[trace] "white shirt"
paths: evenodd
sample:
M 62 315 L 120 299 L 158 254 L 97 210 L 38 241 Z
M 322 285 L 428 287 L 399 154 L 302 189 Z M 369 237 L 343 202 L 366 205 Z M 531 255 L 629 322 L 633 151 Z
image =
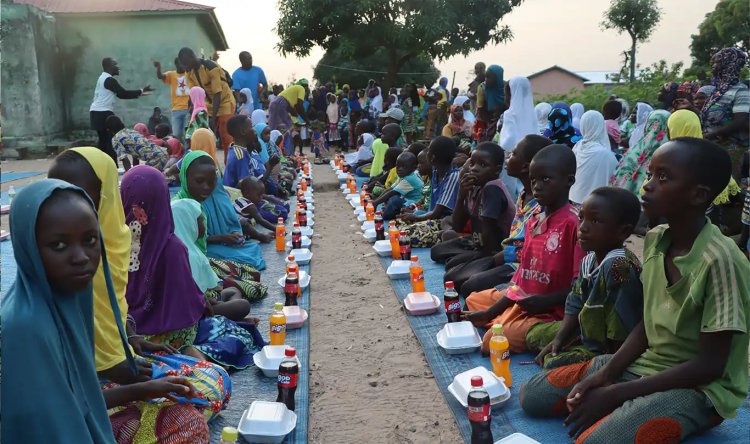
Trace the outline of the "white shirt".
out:
M 115 93 L 105 88 L 104 83 L 106 79 L 112 77 L 108 72 L 103 72 L 98 79 L 96 84 L 92 103 L 90 107 L 90 111 L 113 111 L 114 102 L 116 97 Z

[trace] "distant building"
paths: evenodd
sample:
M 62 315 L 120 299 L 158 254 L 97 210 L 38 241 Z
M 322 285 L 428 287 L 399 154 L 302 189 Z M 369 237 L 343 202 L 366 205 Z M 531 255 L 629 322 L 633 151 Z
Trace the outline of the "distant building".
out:
M 150 83 L 156 90 L 153 95 L 135 100 L 118 100 L 114 109 L 129 127 L 139 121 L 146 122 L 154 106 L 160 106 L 166 115 L 170 114 L 170 90 L 156 78 L 152 60 L 160 60 L 165 71 L 173 69 L 173 61 L 181 47 L 188 46 L 209 58 L 214 52 L 228 49 L 226 39 L 212 7 L 176 0 L 17 0 L 12 2 L 3 0 L 0 13 L 3 32 L 1 101 L 2 107 L 3 139 L 6 147 L 30 147 L 37 149 L 75 138 L 93 139 L 90 130 L 89 109 L 97 79 L 101 72 L 101 59 L 108 56 L 116 58 L 122 70 L 118 81 L 127 89 L 138 89 Z
M 535 99 L 539 99 L 551 95 L 565 94 L 573 90 L 581 90 L 585 87 L 584 83 L 589 80 L 583 76 L 554 64 L 554 66 L 541 70 L 528 76 Z

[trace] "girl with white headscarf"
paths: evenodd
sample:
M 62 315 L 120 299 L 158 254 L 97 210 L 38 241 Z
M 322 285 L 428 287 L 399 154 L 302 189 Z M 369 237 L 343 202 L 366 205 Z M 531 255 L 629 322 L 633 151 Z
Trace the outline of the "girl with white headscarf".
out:
M 580 103 L 574 103 L 570 106 L 572 113 L 572 123 L 573 127 L 580 130 L 580 122 L 583 115 L 585 111 L 585 106 Z
M 453 105 L 457 106 L 461 106 L 464 110 L 464 120 L 473 126 L 476 118 L 469 108 L 466 103 L 470 101 L 469 97 L 465 95 L 458 95 L 454 100 Z M 449 123 L 453 120 L 449 115 Z
M 248 88 L 242 88 L 239 93 L 241 101 L 244 96 L 244 101 L 238 102 L 238 114 L 250 116 L 254 110 L 254 103 L 251 90 Z
M 259 110 L 254 110 L 251 115 L 251 119 L 253 127 L 262 123 L 267 123 L 267 116 L 265 111 L 261 109 L 257 109 Z
M 543 135 L 545 131 L 549 126 L 548 116 L 552 109 L 552 105 L 546 102 L 541 102 L 535 106 L 535 111 L 537 119 L 539 132 L 540 135 Z
M 610 144 L 603 115 L 597 111 L 591 110 L 584 113 L 580 120 L 582 138 L 573 148 L 577 165 L 574 185 L 570 188 L 570 200 L 575 203 L 582 204 L 586 197 L 595 189 L 607 185 L 618 164 L 617 160 L 610 148 Z
M 635 127 L 632 131 L 629 141 L 629 147 L 633 147 L 644 137 L 646 123 L 649 115 L 654 110 L 651 106 L 645 103 L 637 102 L 636 107 L 636 120 Z
M 510 79 L 506 88 L 506 96 L 505 100 L 510 102 L 509 108 L 502 115 L 502 127 L 499 134 L 499 145 L 508 153 L 512 152 L 520 140 L 531 134 L 538 134 L 538 124 L 533 99 L 531 84 L 526 77 L 517 76 Z M 504 167 L 502 178 L 508 190 L 515 200 L 522 189 L 521 180 L 508 176 Z

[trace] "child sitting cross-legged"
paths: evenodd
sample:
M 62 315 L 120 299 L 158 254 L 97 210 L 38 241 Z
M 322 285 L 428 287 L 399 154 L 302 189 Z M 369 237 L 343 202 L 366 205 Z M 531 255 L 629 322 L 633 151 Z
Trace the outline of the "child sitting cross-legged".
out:
M 537 324 L 530 328 L 526 338 L 529 349 L 533 351 L 541 350 L 536 358 L 537 363 L 547 369 L 589 360 L 600 354 L 615 352 L 635 326 L 642 320 L 643 308 L 642 285 L 640 281 L 641 264 L 635 255 L 623 246 L 626 239 L 632 234 L 640 216 L 640 203 L 635 195 L 626 190 L 612 187 L 602 187 L 594 190 L 584 202 L 579 214 L 578 239 L 583 250 L 590 252 L 581 262 L 580 274 L 566 300 L 564 321 Z
M 720 424 L 723 420 L 735 418 L 748 393 L 748 340 L 750 296 L 750 265 L 737 246 L 706 218 L 705 212 L 713 200 L 729 183 L 732 163 L 726 151 L 712 142 L 687 137 L 672 140 L 655 150 L 648 169 L 648 179 L 643 187 L 642 206 L 650 220 L 664 218 L 668 224 L 657 226 L 645 236 L 642 274 L 644 307 L 643 317 L 614 355 L 601 355 L 588 362 L 569 365 L 536 375 L 521 389 L 520 402 L 527 414 L 535 416 L 567 416 L 563 423 L 579 443 L 624 442 L 675 443 Z
M 417 159 L 415 155 L 410 152 L 405 151 L 398 155 L 395 168 L 398 176 L 397 182 L 373 201 L 373 205 L 377 208 L 380 204 L 384 204 L 382 210 L 382 215 L 384 219 L 389 220 L 394 219 L 401 211 L 404 205 L 418 201 L 422 195 L 423 182 L 417 173 Z
M 575 156 L 567 146 L 556 144 L 548 146 L 537 153 L 531 162 L 529 173 L 532 194 L 543 209 L 526 222 L 526 236 L 520 265 L 511 280 L 513 284 L 500 290 L 494 289 L 473 293 L 466 298 L 466 305 L 469 311 L 462 314 L 463 318 L 472 322 L 476 325 L 489 327 L 494 324 L 502 324 L 512 352 L 520 353 L 527 350 L 526 335 L 529 329 L 537 323 L 556 321 L 563 318 L 565 301 L 573 282 L 577 278 L 580 262 L 584 254 L 579 246 L 577 237 L 578 213 L 568 200 L 568 192 L 575 179 L 576 165 Z M 484 337 L 482 351 L 487 354 L 491 330 Z
M 389 182 L 389 177 L 393 171 L 393 175 L 397 180 L 396 167 L 397 160 L 403 151 L 401 147 L 391 147 L 386 150 L 383 161 L 381 174 L 372 177 L 368 182 L 368 189 L 373 197 L 377 198 L 385 192 L 395 181 L 395 179 Z
M 234 201 L 234 207 L 236 211 L 241 217 L 253 219 L 256 223 L 270 230 L 274 230 L 279 217 L 286 220 L 289 214 L 289 205 L 276 197 L 265 194 L 265 186 L 259 179 L 250 176 L 240 181 L 240 189 L 242 196 Z

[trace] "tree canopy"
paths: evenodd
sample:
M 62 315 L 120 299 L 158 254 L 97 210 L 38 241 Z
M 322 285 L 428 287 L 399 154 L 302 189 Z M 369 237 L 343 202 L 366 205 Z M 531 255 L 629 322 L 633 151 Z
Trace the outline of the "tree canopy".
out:
M 339 49 L 326 52 L 315 67 L 314 78 L 323 83 L 333 80 L 340 85 L 347 84 L 356 89 L 365 88 L 369 79 L 374 79 L 382 84 L 385 74 L 383 62 L 387 57 L 387 52 L 385 48 L 379 48 L 373 54 L 359 58 L 346 55 Z M 434 82 L 440 74 L 440 72 L 429 57 L 418 55 L 405 63 L 400 69 L 396 77 L 396 87 L 408 82 L 421 84 Z M 400 50 L 398 54 L 399 58 L 404 51 Z
M 750 3 L 746 0 L 721 0 L 716 6 L 715 10 L 707 14 L 703 22 L 699 25 L 698 34 L 692 35 L 691 51 L 692 63 L 691 71 L 702 70 L 706 72 L 710 70 L 710 59 L 717 50 L 727 47 L 737 46 L 746 51 L 750 50 Z
M 636 46 L 638 42 L 647 41 L 661 18 L 661 11 L 658 6 L 656 0 L 612 0 L 609 8 L 604 14 L 604 20 L 601 24 L 604 29 L 613 29 L 620 33 L 627 33 L 631 39 L 631 45 L 629 58 L 630 68 L 630 82 L 635 81 L 636 55 Z
M 318 45 L 328 52 L 337 49 L 344 55 L 357 59 L 372 55 L 381 47 L 387 55 L 380 64 L 387 73 L 384 79 L 384 86 L 395 84 L 397 72 L 410 60 L 419 56 L 441 60 L 459 54 L 467 55 L 472 51 L 483 48 L 487 43 L 501 43 L 513 37 L 509 27 L 500 24 L 501 18 L 524 0 L 474 0 L 470 2 L 446 0 L 279 0 L 280 16 L 275 29 L 281 40 L 277 48 L 283 55 L 292 54 L 301 57 L 308 55 L 313 45 Z

